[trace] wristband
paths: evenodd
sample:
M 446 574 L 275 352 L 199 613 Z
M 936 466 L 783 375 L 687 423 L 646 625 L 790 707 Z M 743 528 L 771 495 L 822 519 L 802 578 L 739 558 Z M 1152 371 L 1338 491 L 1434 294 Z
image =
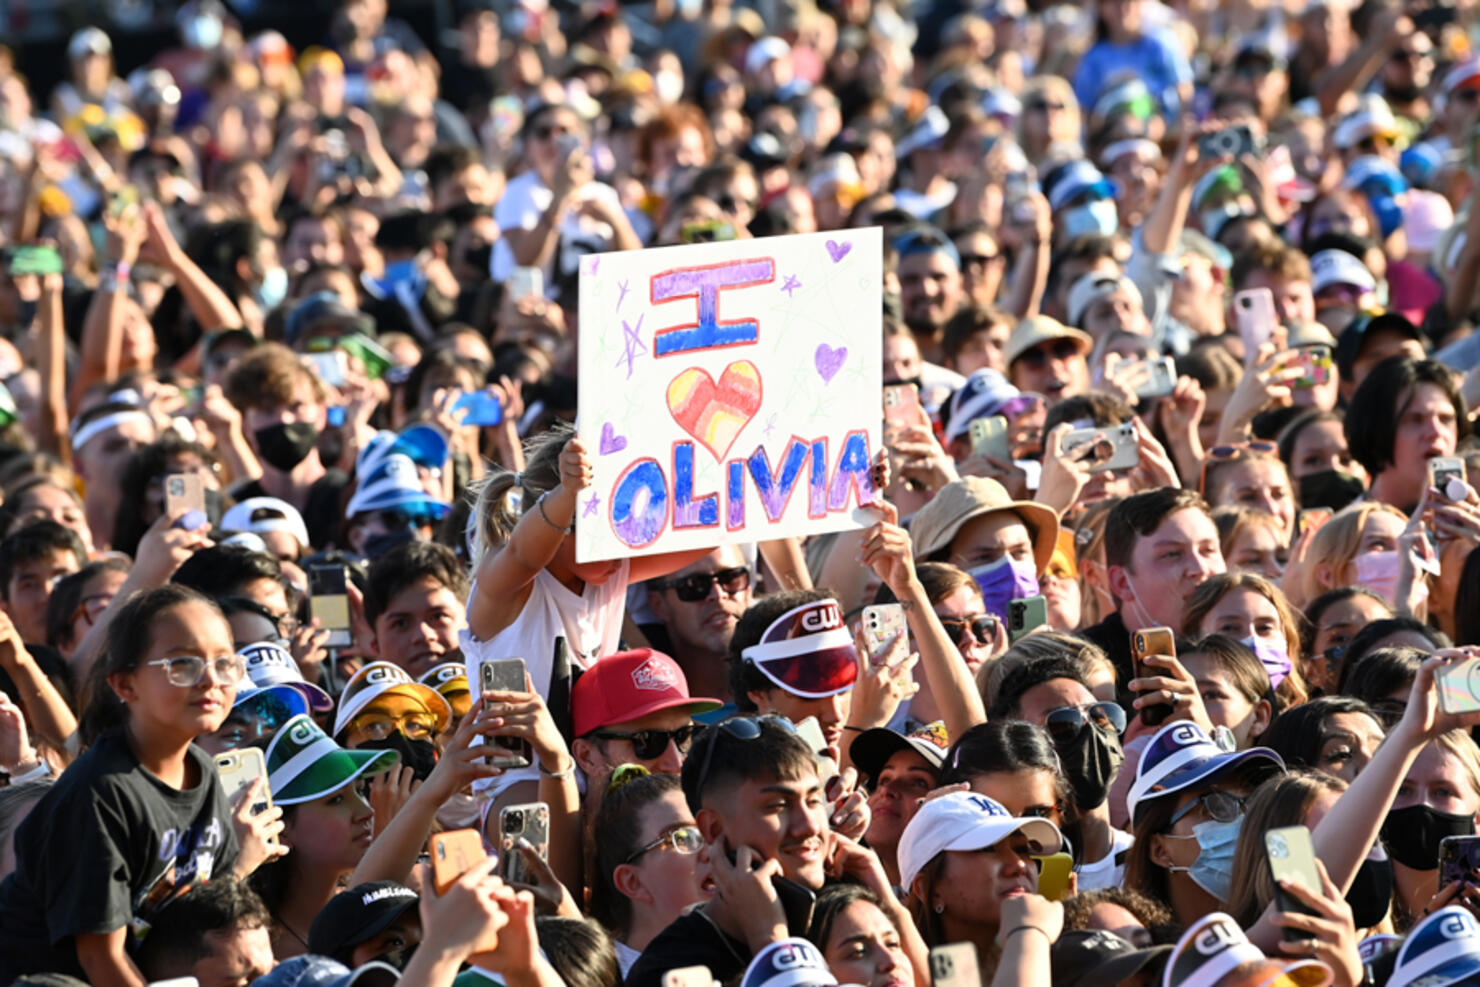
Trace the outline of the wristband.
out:
M 568 527 L 562 527 L 551 520 L 546 513 L 543 505 L 545 498 L 549 496 L 549 491 L 546 492 L 540 496 L 536 503 L 539 514 L 546 524 L 558 531 L 565 533 L 573 533 L 575 529 L 574 518 Z
M 1001 937 L 1004 945 L 1011 936 L 1022 931 L 1036 931 L 1043 935 L 1049 940 L 1049 944 L 1053 945 L 1053 940 L 1046 931 L 1038 927 L 1026 925 L 1022 925 L 1013 928 Z
M 538 764 L 538 769 L 540 774 L 545 777 L 553 779 L 563 779 L 573 775 L 576 767 L 576 763 L 573 758 L 568 767 L 558 772 L 553 772 L 546 770 L 542 763 Z
M 130 279 L 132 270 L 131 265 L 127 262 L 120 261 L 113 267 L 113 277 L 116 283 L 120 285 L 126 284 Z

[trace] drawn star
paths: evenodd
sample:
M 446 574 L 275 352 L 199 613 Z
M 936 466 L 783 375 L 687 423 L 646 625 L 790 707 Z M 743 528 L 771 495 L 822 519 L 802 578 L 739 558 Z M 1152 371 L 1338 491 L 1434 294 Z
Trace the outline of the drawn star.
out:
M 600 495 L 593 492 L 592 496 L 585 503 L 582 517 L 591 517 L 596 516 L 601 503 Z
M 618 284 L 620 292 L 616 308 L 619 311 L 627 293 L 629 293 L 628 280 L 620 280 Z
M 802 286 L 798 279 L 795 275 L 787 275 L 783 284 L 781 290 L 787 293 L 789 298 L 793 297 L 794 291 Z
M 772 413 L 763 429 L 763 433 L 766 438 L 770 438 L 776 426 L 777 413 Z
M 648 352 L 648 348 L 642 341 L 639 334 L 645 314 L 639 316 L 636 326 L 631 326 L 623 319 L 624 345 L 624 352 L 615 365 L 620 366 L 624 360 L 627 365 L 627 380 L 631 379 L 635 359 L 642 353 Z
M 589 273 L 594 277 L 598 271 L 600 260 L 600 256 L 590 258 Z

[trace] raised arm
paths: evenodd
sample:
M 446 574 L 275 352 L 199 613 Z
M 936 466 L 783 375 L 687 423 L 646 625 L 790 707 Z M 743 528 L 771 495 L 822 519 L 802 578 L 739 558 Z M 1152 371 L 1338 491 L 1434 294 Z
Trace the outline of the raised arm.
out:
M 62 306 L 63 278 L 59 275 L 50 275 L 43 279 L 40 309 L 40 329 L 36 339 L 35 354 L 41 389 L 39 433 L 36 437 L 39 451 L 52 453 L 65 465 L 71 464 L 71 447 L 68 437 L 69 416 L 66 383 L 66 364 L 64 315 Z
M 122 364 L 123 327 L 129 306 L 134 304 L 127 293 L 132 265 L 137 261 L 145 233 L 140 211 L 131 206 L 120 216 L 105 215 L 106 240 L 104 253 L 107 262 L 85 317 L 80 348 L 81 362 L 71 392 L 71 405 L 75 407 L 90 386 L 98 382 L 114 380 L 119 376 Z
M 171 271 L 189 309 L 204 333 L 243 326 L 241 315 L 224 290 L 207 276 L 182 248 L 169 228 L 163 213 L 157 203 L 149 202 L 144 205 L 144 220 L 146 235 L 141 248 L 141 256 Z

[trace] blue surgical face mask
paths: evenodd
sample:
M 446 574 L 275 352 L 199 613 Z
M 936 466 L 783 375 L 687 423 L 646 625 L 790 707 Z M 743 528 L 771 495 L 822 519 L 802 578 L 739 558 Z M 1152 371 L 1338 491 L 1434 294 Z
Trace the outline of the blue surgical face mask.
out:
M 280 266 L 276 266 L 268 269 L 264 274 L 262 281 L 255 291 L 255 300 L 265 310 L 270 310 L 275 308 L 285 300 L 288 292 L 289 280 L 286 269 Z
M 1186 871 L 1193 881 L 1221 902 L 1227 902 L 1231 897 L 1234 874 L 1233 864 L 1243 820 L 1241 815 L 1230 822 L 1205 821 L 1194 826 L 1192 837 L 1171 836 L 1174 838 L 1196 838 L 1199 848 L 1198 856 L 1190 868 L 1171 865 L 1167 869 L 1176 872 Z
M 413 281 L 420 271 L 415 257 L 392 262 L 385 265 L 382 281 L 391 285 L 399 283 Z
M 1270 679 L 1272 688 L 1277 688 L 1290 674 L 1293 666 L 1284 640 L 1266 640 L 1250 636 L 1240 641 L 1250 648 L 1260 660 Z
M 997 561 L 969 570 L 969 574 L 975 579 L 982 593 L 986 612 L 1006 620 L 1009 601 L 1039 595 L 1040 587 L 1034 563 L 1030 560 L 1020 561 L 1005 556 Z
M 1117 209 L 1113 199 L 1100 199 L 1078 205 L 1064 211 L 1057 220 L 1057 225 L 1067 239 L 1072 240 L 1085 236 L 1098 235 L 1103 236 L 1113 234 L 1119 226 Z

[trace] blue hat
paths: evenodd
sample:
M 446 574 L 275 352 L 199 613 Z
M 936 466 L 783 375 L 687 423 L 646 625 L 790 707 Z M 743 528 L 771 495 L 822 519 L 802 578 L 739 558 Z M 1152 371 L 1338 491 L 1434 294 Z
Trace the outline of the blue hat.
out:
M 398 982 L 400 975 L 395 968 L 383 962 L 373 961 L 354 970 L 328 957 L 308 954 L 288 959 L 263 976 L 253 981 L 251 987 L 380 987 Z
M 242 648 L 238 653 L 244 660 L 250 686 L 244 683 L 238 687 L 235 702 L 239 703 L 259 693 L 270 692 L 276 696 L 288 691 L 297 697 L 297 702 L 287 698 L 282 699 L 294 713 L 325 712 L 334 708 L 334 701 L 325 690 L 305 680 L 297 663 L 286 649 L 272 642 L 257 642 Z
M 1420 983 L 1428 987 L 1445 987 L 1449 985 L 1474 984 L 1480 976 L 1480 922 L 1464 908 L 1451 905 L 1431 914 L 1411 930 L 1400 950 L 1388 987 L 1405 987 Z
M 1227 753 L 1216 745 L 1199 725 L 1185 721 L 1176 721 L 1165 726 L 1154 736 L 1142 754 L 1128 797 L 1128 807 L 1133 825 L 1138 825 L 1145 810 L 1154 800 L 1190 789 L 1205 786 L 1247 764 L 1251 764 L 1270 772 L 1283 772 L 1286 766 L 1279 754 L 1267 748 L 1255 748 Z
M 334 323 L 340 327 L 370 335 L 374 334 L 374 320 L 369 316 L 345 305 L 338 293 L 326 290 L 314 293 L 297 304 L 289 315 L 284 328 L 284 340 L 291 346 L 311 327 L 326 323 Z
M 399 434 L 389 430 L 378 431 L 359 453 L 356 463 L 356 476 L 369 476 L 388 454 L 400 454 L 409 457 L 417 466 L 438 469 L 445 466 L 449 452 L 449 441 L 440 429 L 428 424 L 418 423 L 403 429 Z
M 1389 235 L 1402 225 L 1403 219 L 1402 210 L 1396 198 L 1409 190 L 1409 183 L 1397 166 L 1383 158 L 1373 155 L 1364 155 L 1354 160 L 1349 167 L 1343 182 L 1343 187 L 1361 190 L 1366 195 L 1377 216 L 1383 236 Z
M 1112 198 L 1114 193 L 1113 186 L 1102 172 L 1086 159 L 1079 159 L 1061 166 L 1045 177 L 1044 188 L 1052 211 L 1056 212 L 1088 193 L 1098 198 Z
M 950 400 L 950 410 L 944 435 L 948 442 L 968 432 L 972 420 L 999 415 L 1004 404 L 1020 393 L 999 371 L 989 368 L 980 368 L 969 375 L 962 387 L 957 390 Z
M 750 963 L 741 982 L 741 987 L 809 987 L 838 984 L 836 977 L 832 974 L 824 957 L 815 945 L 803 938 L 788 938 L 767 945 Z
M 435 520 L 445 517 L 451 508 L 447 502 L 430 496 L 422 485 L 416 465 L 410 457 L 399 453 L 391 453 L 384 456 L 371 472 L 360 477 L 359 485 L 346 508 L 346 518 L 352 518 L 360 514 L 378 510 L 398 509 L 414 514 L 424 514 Z

